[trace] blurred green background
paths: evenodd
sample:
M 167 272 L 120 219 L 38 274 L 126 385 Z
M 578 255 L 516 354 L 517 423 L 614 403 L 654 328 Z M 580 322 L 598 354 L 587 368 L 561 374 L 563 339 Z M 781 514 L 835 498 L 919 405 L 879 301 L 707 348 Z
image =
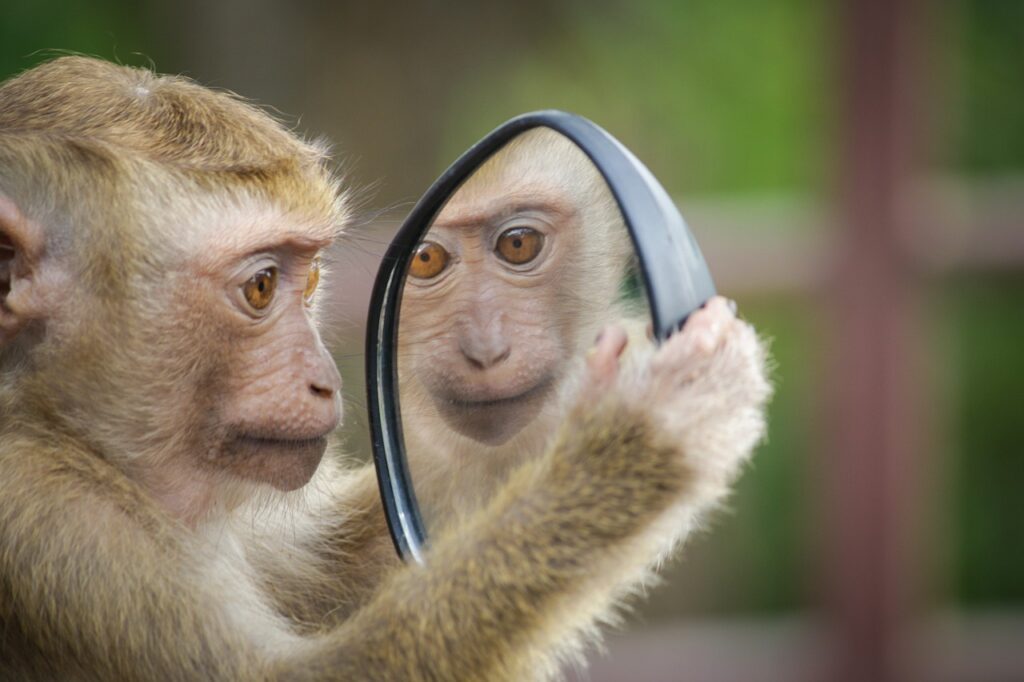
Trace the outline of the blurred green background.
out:
M 677 199 L 701 240 L 716 236 L 694 216 L 728 214 L 762 202 L 808 207 L 814 217 L 835 193 L 838 96 L 834 7 L 810 0 L 574 1 L 553 4 L 532 0 L 497 7 L 471 2 L 411 2 L 376 8 L 362 3 L 273 2 L 152 2 L 56 0 L 4 2 L 0 27 L 0 75 L 7 77 L 65 49 L 183 74 L 275 107 L 304 134 L 328 136 L 351 183 L 362 187 L 368 232 L 351 243 L 369 259 L 351 261 L 368 282 L 373 257 L 406 208 L 461 151 L 508 117 L 537 108 L 563 108 L 590 117 L 632 148 Z M 1012 266 L 939 269 L 923 275 L 922 356 L 927 367 L 925 461 L 931 486 L 923 515 L 930 540 L 920 561 L 929 602 L 939 608 L 1024 610 L 1024 272 L 1020 253 Z M 820 596 L 821 468 L 826 465 L 819 393 L 830 384 L 822 363 L 827 322 L 814 286 L 761 286 L 723 276 L 721 290 L 739 299 L 742 311 L 772 340 L 779 389 L 771 408 L 770 436 L 712 531 L 697 538 L 636 617 L 650 625 L 681 617 L 788 614 L 812 610 Z M 928 6 L 920 120 L 929 140 L 919 160 L 920 175 L 953 183 L 969 221 L 994 186 L 1019 226 L 1024 172 L 1024 2 L 994 0 L 953 0 Z M 815 239 L 831 228 L 829 219 L 787 221 L 785 211 L 768 227 L 747 209 L 739 235 Z M 359 318 L 367 284 L 352 283 L 342 296 L 337 347 L 359 347 Z M 359 352 L 338 351 L 354 396 L 349 405 L 353 443 L 361 443 Z

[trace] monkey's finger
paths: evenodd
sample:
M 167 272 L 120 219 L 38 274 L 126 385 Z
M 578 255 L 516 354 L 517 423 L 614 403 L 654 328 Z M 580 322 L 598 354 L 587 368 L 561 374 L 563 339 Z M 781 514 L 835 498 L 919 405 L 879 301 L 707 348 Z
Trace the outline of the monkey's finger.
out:
M 602 383 L 609 381 L 616 376 L 618 368 L 618 359 L 624 350 L 628 340 L 626 333 L 623 328 L 617 325 L 609 325 L 604 327 L 598 336 L 595 346 L 588 351 L 586 358 L 587 366 L 591 377 Z
M 682 338 L 674 344 L 687 354 L 695 352 L 705 354 L 711 353 L 719 346 L 730 323 L 735 319 L 733 309 L 729 300 L 719 296 L 715 296 L 706 303 L 703 307 L 692 314 L 688 319 L 682 330 Z
M 737 306 L 735 302 L 723 296 L 717 295 L 712 298 L 704 305 L 703 309 L 716 315 L 731 317 L 735 317 L 737 310 Z

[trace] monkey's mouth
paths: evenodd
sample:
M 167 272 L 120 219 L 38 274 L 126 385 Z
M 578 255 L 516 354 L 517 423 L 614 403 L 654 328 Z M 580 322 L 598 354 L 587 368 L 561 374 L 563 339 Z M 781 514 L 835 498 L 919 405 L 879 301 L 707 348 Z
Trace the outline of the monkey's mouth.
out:
M 487 397 L 447 396 L 443 398 L 435 395 L 435 401 L 444 420 L 449 426 L 462 434 L 486 445 L 496 446 L 505 443 L 533 420 L 545 404 L 554 386 L 554 375 L 547 375 L 530 387 L 511 396 Z
M 244 478 L 270 484 L 274 487 L 284 491 L 296 489 L 307 483 L 315 472 L 326 450 L 328 440 L 327 433 L 303 438 L 282 438 L 259 434 L 238 434 L 227 445 L 227 464 L 235 473 Z
M 327 439 L 326 435 L 295 439 L 285 438 L 277 438 L 249 435 L 240 435 L 235 438 L 236 443 L 255 449 L 264 448 L 276 448 L 292 450 L 326 449 Z
M 449 401 L 452 406 L 458 409 L 480 409 L 510 405 L 525 402 L 536 396 L 546 392 L 553 382 L 553 377 L 546 376 L 532 386 L 518 393 L 508 396 L 502 396 L 490 398 L 467 398 L 453 397 Z

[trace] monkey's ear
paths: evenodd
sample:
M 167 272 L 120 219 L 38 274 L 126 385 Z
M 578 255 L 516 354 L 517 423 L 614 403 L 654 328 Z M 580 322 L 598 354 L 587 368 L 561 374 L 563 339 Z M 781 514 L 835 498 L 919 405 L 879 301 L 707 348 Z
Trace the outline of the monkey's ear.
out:
M 43 235 L 39 225 L 25 217 L 15 202 L 0 193 L 0 345 L 12 339 L 31 314 L 32 293 L 30 284 L 42 253 Z

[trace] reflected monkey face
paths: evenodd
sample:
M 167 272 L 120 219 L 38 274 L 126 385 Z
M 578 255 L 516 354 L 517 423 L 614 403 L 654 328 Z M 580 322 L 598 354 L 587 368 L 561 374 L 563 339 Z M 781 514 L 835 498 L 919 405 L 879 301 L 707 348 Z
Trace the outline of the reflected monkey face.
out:
M 580 237 L 579 212 L 566 194 L 551 187 L 521 187 L 512 192 L 502 191 L 460 193 L 445 207 L 418 248 L 411 263 L 403 301 L 402 345 L 404 358 L 450 428 L 483 443 L 497 445 L 505 442 L 534 418 L 553 393 L 573 346 L 564 314 L 573 265 L 571 256 Z
M 568 139 L 551 130 L 536 129 L 524 133 L 493 155 L 458 188 L 436 217 L 412 256 L 404 286 L 399 329 L 399 373 L 403 388 L 403 413 L 411 417 L 422 405 L 431 404 L 449 428 L 486 445 L 502 445 L 530 423 L 553 401 L 572 364 L 613 312 L 627 261 L 633 252 L 620 212 L 602 176 L 585 154 Z

